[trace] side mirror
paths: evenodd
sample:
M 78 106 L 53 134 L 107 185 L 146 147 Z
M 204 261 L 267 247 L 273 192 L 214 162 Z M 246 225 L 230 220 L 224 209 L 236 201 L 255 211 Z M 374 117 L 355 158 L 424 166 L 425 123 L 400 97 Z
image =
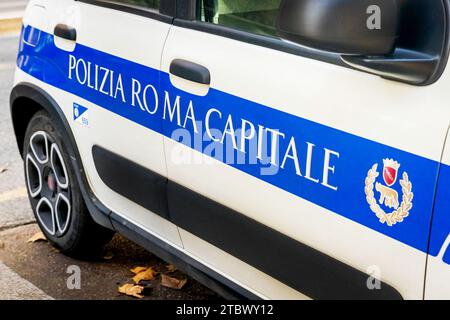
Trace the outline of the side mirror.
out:
M 323 50 L 349 55 L 387 55 L 394 51 L 398 35 L 399 15 L 398 0 L 282 0 L 277 23 L 277 30 L 281 38 L 295 43 L 316 49 Z
M 434 83 L 441 75 L 446 66 L 450 50 L 448 20 L 450 9 L 446 0 L 281 0 L 277 25 L 277 30 L 281 39 L 315 49 L 336 53 L 342 62 L 353 68 L 389 79 L 415 85 L 428 85 Z

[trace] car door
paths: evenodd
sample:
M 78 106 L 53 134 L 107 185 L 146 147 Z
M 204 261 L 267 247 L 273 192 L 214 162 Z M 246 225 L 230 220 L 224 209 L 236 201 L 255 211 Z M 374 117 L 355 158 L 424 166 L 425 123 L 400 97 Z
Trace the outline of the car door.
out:
M 425 268 L 433 198 L 441 154 L 448 126 L 447 74 L 434 84 L 421 87 L 379 77 L 356 69 L 343 62 L 341 55 L 332 52 L 316 50 L 281 40 L 277 33 L 276 22 L 280 13 L 280 0 L 250 1 L 225 0 L 211 1 L 190 1 L 181 18 L 175 20 L 164 49 L 162 64 L 162 89 L 164 93 L 163 129 L 169 181 L 168 194 L 171 219 L 178 224 L 185 249 L 192 255 L 256 294 L 268 298 L 423 298 Z M 443 1 L 419 2 L 409 1 L 406 9 L 407 15 L 415 13 L 416 35 L 399 44 L 419 50 L 435 41 L 443 47 L 443 30 L 435 30 L 441 40 L 424 40 L 430 15 L 437 21 L 444 21 Z
M 157 110 L 159 83 L 159 71 L 162 49 L 173 19 L 163 12 L 166 1 L 119 1 L 65 1 L 51 7 L 55 12 L 48 15 L 55 18 L 50 29 L 55 31 L 55 61 L 65 69 L 67 82 L 57 83 L 73 95 L 65 95 L 64 102 L 91 187 L 96 196 L 113 212 L 173 244 L 181 246 L 176 226 L 167 221 L 164 183 L 167 172 L 161 134 L 161 119 Z M 67 40 L 69 35 L 74 35 L 77 41 Z
M 443 300 L 448 299 L 450 292 L 450 235 L 450 190 L 448 187 L 448 182 L 450 178 L 450 148 L 448 136 L 447 139 L 441 162 L 442 162 L 439 174 L 435 202 L 430 239 L 429 254 L 427 261 L 426 278 L 425 299 L 439 299 Z

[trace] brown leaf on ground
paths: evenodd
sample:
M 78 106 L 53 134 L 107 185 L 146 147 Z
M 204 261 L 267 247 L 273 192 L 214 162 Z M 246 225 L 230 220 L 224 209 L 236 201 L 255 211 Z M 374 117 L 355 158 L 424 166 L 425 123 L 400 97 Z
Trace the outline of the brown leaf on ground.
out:
M 144 287 L 137 285 L 129 284 L 125 284 L 118 288 L 118 290 L 119 292 L 126 295 L 135 297 L 141 299 L 145 297 L 142 295 L 141 294 L 144 289 Z
M 150 267 L 140 272 L 133 277 L 133 281 L 137 284 L 141 281 L 148 281 L 153 280 L 157 273 Z
M 136 267 L 132 269 L 130 269 L 131 272 L 135 274 L 137 274 L 141 272 L 146 270 L 147 268 L 148 267 L 143 267 L 140 266 Z
M 161 277 L 161 285 L 165 287 L 171 288 L 179 290 L 183 288 L 187 281 L 187 279 L 183 279 L 181 280 L 167 276 L 167 275 L 162 274 Z
M 29 238 L 27 242 L 32 243 L 40 241 L 47 241 L 47 239 L 43 233 L 44 232 L 40 231 L 36 233 L 31 237 Z
M 6 245 L 2 242 L 0 242 L 0 249 L 3 249 L 5 246 Z
M 166 265 L 167 272 L 170 273 L 174 272 L 178 269 L 174 266 L 175 265 L 170 264 Z
M 60 250 L 56 249 L 58 248 L 52 247 L 51 246 L 51 251 L 55 253 L 60 253 Z

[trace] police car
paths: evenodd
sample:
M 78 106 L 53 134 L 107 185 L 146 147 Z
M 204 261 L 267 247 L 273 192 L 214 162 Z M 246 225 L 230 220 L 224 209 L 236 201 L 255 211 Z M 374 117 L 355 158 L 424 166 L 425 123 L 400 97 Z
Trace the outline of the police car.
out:
M 450 72 L 446 67 L 449 50 L 449 0 L 116 0 L 31 0 L 24 16 L 14 84 L 10 100 L 15 133 L 23 159 L 30 202 L 40 227 L 53 245 L 70 256 L 95 255 L 116 231 L 135 241 L 228 298 L 301 299 L 450 299 L 450 141 L 447 136 L 450 122 Z

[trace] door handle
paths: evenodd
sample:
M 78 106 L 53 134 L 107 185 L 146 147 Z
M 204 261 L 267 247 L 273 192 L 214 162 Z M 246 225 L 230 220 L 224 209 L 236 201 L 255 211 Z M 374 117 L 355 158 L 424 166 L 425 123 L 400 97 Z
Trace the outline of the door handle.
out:
M 57 24 L 54 30 L 54 34 L 57 38 L 58 37 L 71 41 L 76 41 L 77 37 L 77 33 L 75 28 L 69 26 L 64 24 Z
M 180 59 L 176 59 L 171 62 L 169 72 L 174 75 L 187 80 L 201 84 L 210 85 L 211 79 L 209 70 L 203 66 L 186 60 Z

